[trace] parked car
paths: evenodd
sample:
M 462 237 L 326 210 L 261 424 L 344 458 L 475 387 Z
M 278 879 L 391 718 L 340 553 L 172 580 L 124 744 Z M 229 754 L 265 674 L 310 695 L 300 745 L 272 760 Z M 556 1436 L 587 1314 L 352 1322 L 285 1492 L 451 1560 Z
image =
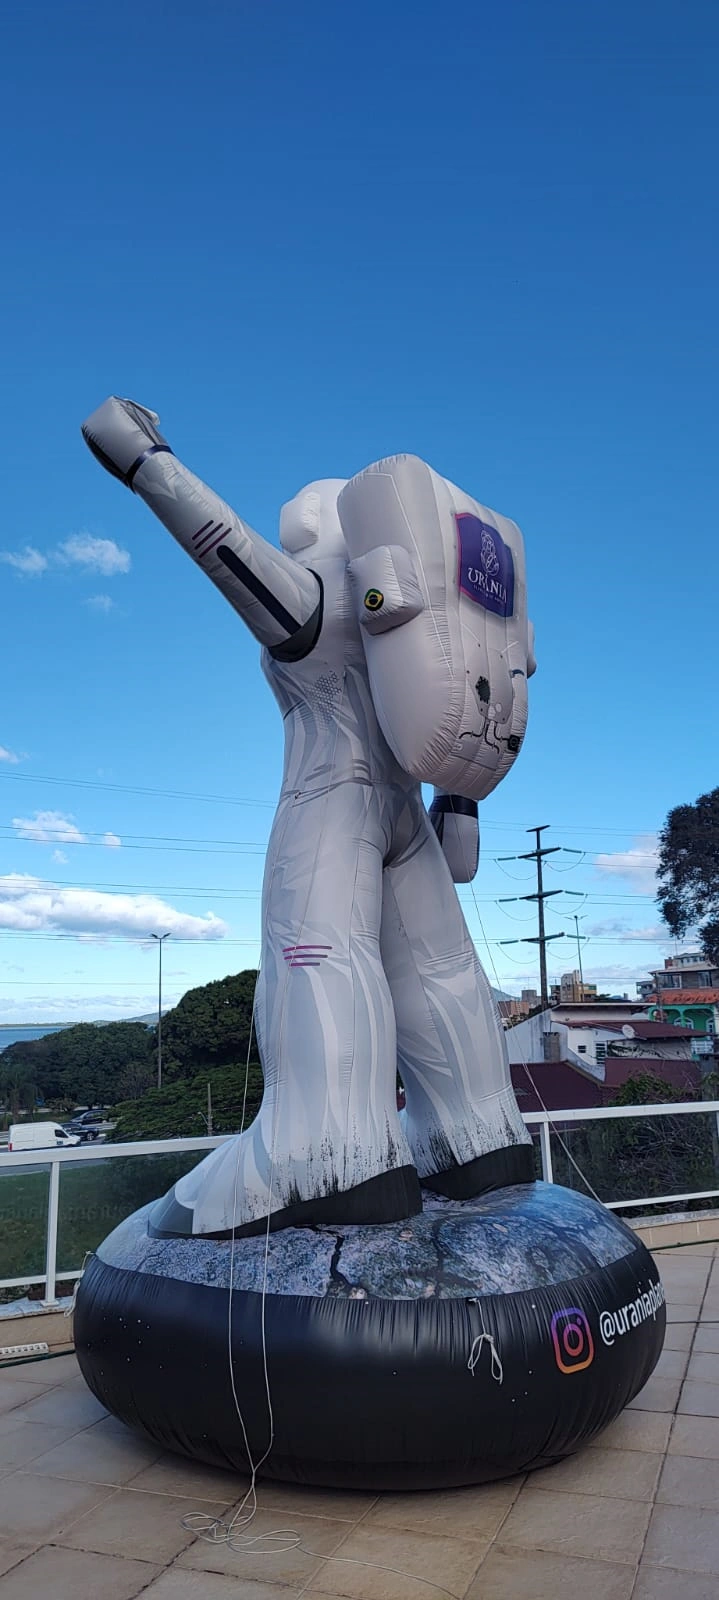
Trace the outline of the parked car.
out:
M 104 1130 L 105 1124 L 104 1115 L 100 1112 L 86 1111 L 73 1118 L 64 1125 L 67 1132 L 77 1136 L 84 1142 L 91 1142 L 98 1138 Z
M 80 1135 L 73 1134 L 54 1122 L 35 1122 L 31 1123 L 12 1125 L 9 1130 L 8 1151 L 13 1153 L 19 1151 L 32 1151 L 47 1148 L 70 1147 L 81 1143 Z

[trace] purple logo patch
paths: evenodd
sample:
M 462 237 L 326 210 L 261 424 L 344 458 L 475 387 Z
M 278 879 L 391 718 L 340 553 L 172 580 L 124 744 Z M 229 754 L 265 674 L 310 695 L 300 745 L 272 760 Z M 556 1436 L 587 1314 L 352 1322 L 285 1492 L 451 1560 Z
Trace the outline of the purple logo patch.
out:
M 514 570 L 512 553 L 497 531 L 470 513 L 455 514 L 458 532 L 459 562 L 458 580 L 460 591 L 472 600 L 499 616 L 506 617 L 512 615 L 514 608 Z

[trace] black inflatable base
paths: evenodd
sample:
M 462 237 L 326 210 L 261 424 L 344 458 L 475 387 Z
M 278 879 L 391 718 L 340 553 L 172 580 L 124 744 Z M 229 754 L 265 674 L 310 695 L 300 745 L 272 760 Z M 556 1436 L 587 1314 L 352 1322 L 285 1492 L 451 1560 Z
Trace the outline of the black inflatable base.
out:
M 149 1241 L 144 1212 L 121 1226 L 84 1272 L 75 1314 L 76 1348 L 82 1372 L 94 1395 L 117 1416 L 172 1451 L 245 1474 L 249 1466 L 231 1387 L 228 1341 L 230 1335 L 236 1388 L 254 1458 L 262 1457 L 270 1441 L 262 1331 L 274 1420 L 274 1441 L 260 1476 L 311 1485 L 398 1490 L 477 1484 L 557 1462 L 590 1439 L 616 1417 L 646 1382 L 661 1352 L 665 1325 L 663 1293 L 651 1256 L 624 1224 L 591 1201 L 541 1184 L 496 1193 L 468 1206 L 437 1207 L 404 1224 L 338 1234 L 298 1229 L 276 1236 L 274 1270 L 290 1283 L 293 1260 L 302 1270 L 329 1250 L 328 1283 L 301 1293 L 278 1293 L 271 1273 L 265 1299 L 258 1290 L 241 1286 L 230 1289 L 218 1281 L 229 1265 L 229 1245 Z M 510 1292 L 471 1292 L 470 1276 L 496 1284 L 499 1270 L 511 1284 L 533 1274 L 544 1281 Z M 243 1241 L 232 1260 L 233 1282 L 250 1274 L 252 1241 Z M 375 1291 L 396 1271 L 395 1298 Z M 577 1267 L 571 1276 L 555 1277 L 560 1261 Z M 115 1264 L 140 1256 L 142 1269 Z M 178 1276 L 166 1275 L 169 1250 Z M 568 1216 L 564 1234 L 556 1221 L 562 1211 Z M 187 1281 L 195 1269 L 206 1281 Z M 434 1278 L 424 1281 L 432 1257 Z

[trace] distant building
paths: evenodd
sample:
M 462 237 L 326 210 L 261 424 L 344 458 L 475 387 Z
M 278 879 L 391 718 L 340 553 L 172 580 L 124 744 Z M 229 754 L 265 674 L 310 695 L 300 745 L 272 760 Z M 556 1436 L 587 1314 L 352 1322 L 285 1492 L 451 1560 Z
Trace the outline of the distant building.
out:
M 719 968 L 706 960 L 699 951 L 690 951 L 666 958 L 663 969 L 653 971 L 649 979 L 638 981 L 637 986 L 638 994 L 642 1000 L 656 997 L 657 991 L 673 990 L 702 989 L 719 987 Z
M 540 1006 L 540 998 L 535 991 L 523 991 L 521 997 L 511 996 L 504 997 L 498 1001 L 498 1008 L 501 1019 L 505 1027 L 511 1027 L 523 1020 L 535 1009 Z
M 653 971 L 649 979 L 638 982 L 637 987 L 641 999 L 648 1006 L 648 1017 L 678 1024 L 702 1035 L 713 1035 L 719 1033 L 719 967 L 707 961 L 699 951 L 688 951 L 666 959 L 663 968 Z
M 541 1109 L 542 1102 L 551 1110 L 607 1105 L 629 1079 L 648 1074 L 660 1078 L 681 1094 L 691 1098 L 699 1092 L 702 1077 L 701 1044 L 691 1029 L 677 1027 L 669 1022 L 652 1020 L 633 1003 L 598 1002 L 594 1004 L 559 1006 L 531 1017 L 508 1030 L 506 1035 L 513 1083 L 522 1111 Z
M 550 999 L 552 1004 L 563 1003 L 574 1003 L 593 1000 L 597 996 L 597 985 L 583 982 L 580 970 L 575 970 L 561 976 L 559 984 L 552 984 L 550 991 Z

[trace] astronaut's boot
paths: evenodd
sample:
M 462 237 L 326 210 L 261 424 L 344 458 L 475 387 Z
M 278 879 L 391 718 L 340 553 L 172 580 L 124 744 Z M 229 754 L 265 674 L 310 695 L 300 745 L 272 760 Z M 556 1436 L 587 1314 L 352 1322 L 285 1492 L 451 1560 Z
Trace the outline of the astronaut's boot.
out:
M 226 1141 L 173 1187 L 165 1197 L 154 1205 L 149 1220 L 152 1234 L 208 1237 L 249 1236 L 300 1225 L 371 1225 L 401 1220 L 421 1211 L 421 1192 L 417 1173 L 398 1120 L 386 1126 L 383 1145 L 374 1151 L 344 1144 L 336 1138 L 319 1140 L 299 1158 L 296 1146 L 272 1149 L 271 1117 L 261 1111 L 249 1130 Z

